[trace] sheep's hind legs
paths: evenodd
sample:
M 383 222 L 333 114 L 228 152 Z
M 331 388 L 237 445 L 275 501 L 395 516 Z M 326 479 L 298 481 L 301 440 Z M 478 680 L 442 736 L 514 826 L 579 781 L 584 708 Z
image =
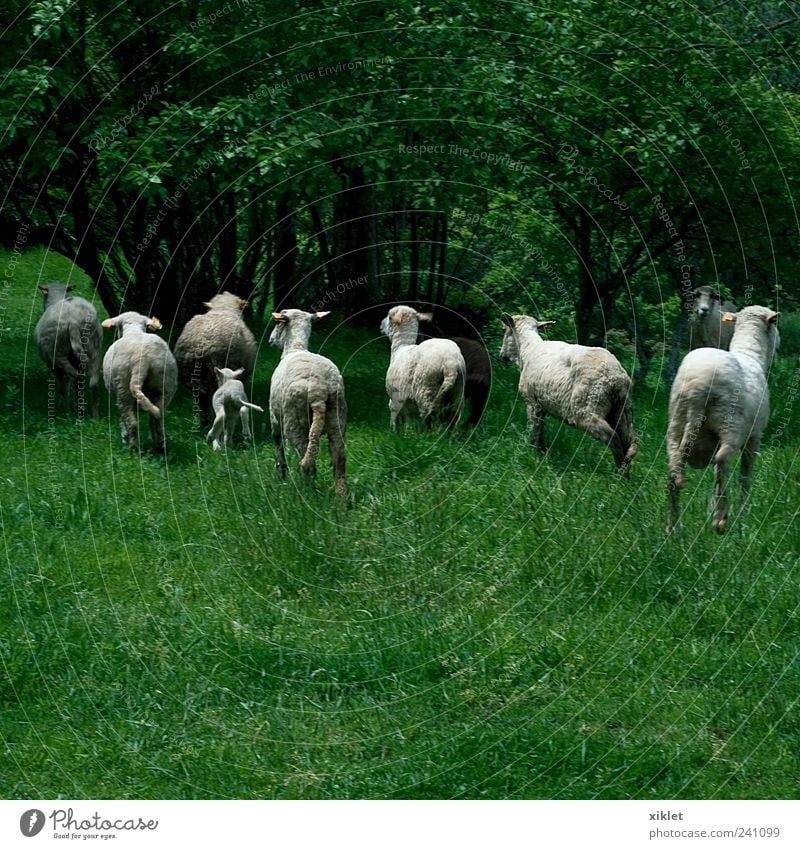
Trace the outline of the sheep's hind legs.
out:
M 287 470 L 287 465 L 285 455 L 284 444 L 282 434 L 279 432 L 273 431 L 273 439 L 275 443 L 276 453 L 276 470 L 282 480 L 286 480 Z
M 728 468 L 730 460 L 735 452 L 735 448 L 729 444 L 722 443 L 719 447 L 711 461 L 714 466 L 714 475 L 715 479 L 714 488 L 712 526 L 717 532 L 722 533 L 726 530 L 728 518 L 728 505 L 727 490 Z
M 741 497 L 740 516 L 744 519 L 747 515 L 749 503 L 749 494 L 753 468 L 758 451 L 759 446 L 749 442 L 745 446 L 742 452 L 740 473 Z
M 156 451 L 160 453 L 164 453 L 166 448 L 166 441 L 164 432 L 163 417 L 163 398 L 157 397 L 152 399 L 155 406 L 157 406 L 161 414 L 160 417 L 150 416 L 150 431 L 153 444 Z
M 541 405 L 534 403 L 527 404 L 527 412 L 529 427 L 529 443 L 540 451 L 544 453 L 546 449 L 544 438 L 544 411 Z

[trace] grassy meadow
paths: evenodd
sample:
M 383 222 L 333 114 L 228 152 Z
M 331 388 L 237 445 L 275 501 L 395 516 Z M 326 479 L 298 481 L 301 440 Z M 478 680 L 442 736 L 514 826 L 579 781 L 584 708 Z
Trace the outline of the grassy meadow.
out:
M 348 389 L 350 508 L 335 503 L 326 446 L 315 484 L 301 482 L 294 458 L 286 483 L 275 478 L 273 449 L 255 413 L 255 445 L 216 455 L 192 429 L 191 395 L 181 388 L 167 415 L 168 454 L 132 456 L 120 445 L 118 413 L 103 390 L 100 419 L 80 423 L 49 405 L 47 370 L 37 356 L 31 333 L 42 309 L 36 283 L 67 278 L 91 298 L 90 282 L 64 258 L 36 247 L 18 258 L 0 253 L 0 519 L 3 525 L 0 564 L 0 795 L 9 798 L 794 798 L 800 785 L 800 664 L 798 654 L 800 384 L 796 324 L 790 316 L 771 378 L 773 415 L 756 469 L 750 516 L 721 538 L 711 533 L 708 512 L 712 473 L 689 472 L 682 533 L 664 537 L 666 395 L 656 370 L 637 391 L 635 414 L 642 443 L 628 483 L 615 477 L 610 453 L 577 431 L 548 421 L 549 454 L 543 458 L 528 447 L 515 367 L 498 363 L 486 418 L 474 432 L 390 432 L 383 383 L 389 343 L 377 333 L 336 325 L 336 310 L 315 332 L 311 346 L 339 363 Z M 266 345 L 268 329 L 247 318 L 262 343 L 250 399 L 265 406 L 278 351 Z

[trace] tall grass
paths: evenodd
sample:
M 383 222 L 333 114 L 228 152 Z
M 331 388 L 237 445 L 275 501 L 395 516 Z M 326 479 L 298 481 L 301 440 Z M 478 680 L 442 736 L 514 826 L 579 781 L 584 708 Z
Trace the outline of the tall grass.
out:
M 477 797 L 512 798 L 794 797 L 798 779 L 798 440 L 796 351 L 784 349 L 771 378 L 774 412 L 756 474 L 750 517 L 721 539 L 709 531 L 710 474 L 692 473 L 686 490 L 683 534 L 665 538 L 665 395 L 656 378 L 638 391 L 636 415 L 643 439 L 630 482 L 616 479 L 610 454 L 573 429 L 548 422 L 549 453 L 544 459 L 527 446 L 514 368 L 498 366 L 486 419 L 473 433 L 390 433 L 383 382 L 388 346 L 377 335 L 333 325 L 315 341 L 344 371 L 350 410 L 348 445 L 351 507 L 336 504 L 326 462 L 315 484 L 301 482 L 295 462 L 286 483 L 275 478 L 273 451 L 256 416 L 256 445 L 216 455 L 191 428 L 191 399 L 182 392 L 167 413 L 168 453 L 131 456 L 120 445 L 117 410 L 106 401 L 101 419 L 82 423 L 48 409 L 48 376 L 29 341 L 40 307 L 35 282 L 72 273 L 83 295 L 91 288 L 62 257 L 36 249 L 19 261 L 0 324 L 1 563 L 0 702 L 0 786 L 5 797 L 168 798 Z M 263 348 L 250 395 L 263 405 L 277 352 Z

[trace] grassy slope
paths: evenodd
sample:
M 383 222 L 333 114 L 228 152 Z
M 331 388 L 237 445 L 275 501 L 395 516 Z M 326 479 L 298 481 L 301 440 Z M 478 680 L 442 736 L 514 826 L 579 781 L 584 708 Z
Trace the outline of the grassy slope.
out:
M 514 368 L 500 367 L 487 419 L 473 436 L 452 439 L 440 433 L 389 434 L 382 377 L 388 357 L 386 341 L 332 325 L 314 341 L 345 373 L 350 407 L 349 472 L 356 505 L 347 511 L 332 503 L 328 462 L 313 487 L 275 480 L 272 447 L 261 437 L 254 448 L 216 456 L 191 433 L 191 399 L 182 391 L 168 415 L 169 456 L 129 457 L 120 446 L 116 410 L 82 426 L 61 415 L 48 421 L 46 373 L 29 341 L 40 307 L 34 284 L 70 273 L 67 261 L 37 249 L 26 252 L 0 305 L 0 431 L 2 435 L 0 597 L 0 794 L 7 797 L 608 797 L 795 797 L 798 780 L 798 584 L 796 356 L 784 354 L 773 375 L 774 419 L 757 472 L 750 520 L 719 540 L 707 528 L 710 473 L 689 476 L 684 535 L 667 541 L 663 535 L 665 402 L 662 391 L 640 390 L 636 412 L 643 443 L 629 484 L 614 479 L 610 455 L 575 431 L 549 423 L 550 455 L 543 461 L 526 446 Z M 263 404 L 277 352 L 263 348 L 251 399 Z M 82 294 L 89 294 L 88 280 L 72 271 Z

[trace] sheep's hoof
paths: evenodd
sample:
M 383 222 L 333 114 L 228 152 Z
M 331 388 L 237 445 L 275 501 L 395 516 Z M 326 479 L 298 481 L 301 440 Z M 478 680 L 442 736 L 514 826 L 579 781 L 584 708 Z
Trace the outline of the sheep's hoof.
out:
M 335 483 L 335 493 L 338 499 L 345 503 L 349 500 L 349 493 L 346 485 L 343 480 L 337 480 Z
M 721 518 L 713 521 L 713 526 L 716 531 L 721 534 L 726 531 L 727 519 L 725 518 Z

